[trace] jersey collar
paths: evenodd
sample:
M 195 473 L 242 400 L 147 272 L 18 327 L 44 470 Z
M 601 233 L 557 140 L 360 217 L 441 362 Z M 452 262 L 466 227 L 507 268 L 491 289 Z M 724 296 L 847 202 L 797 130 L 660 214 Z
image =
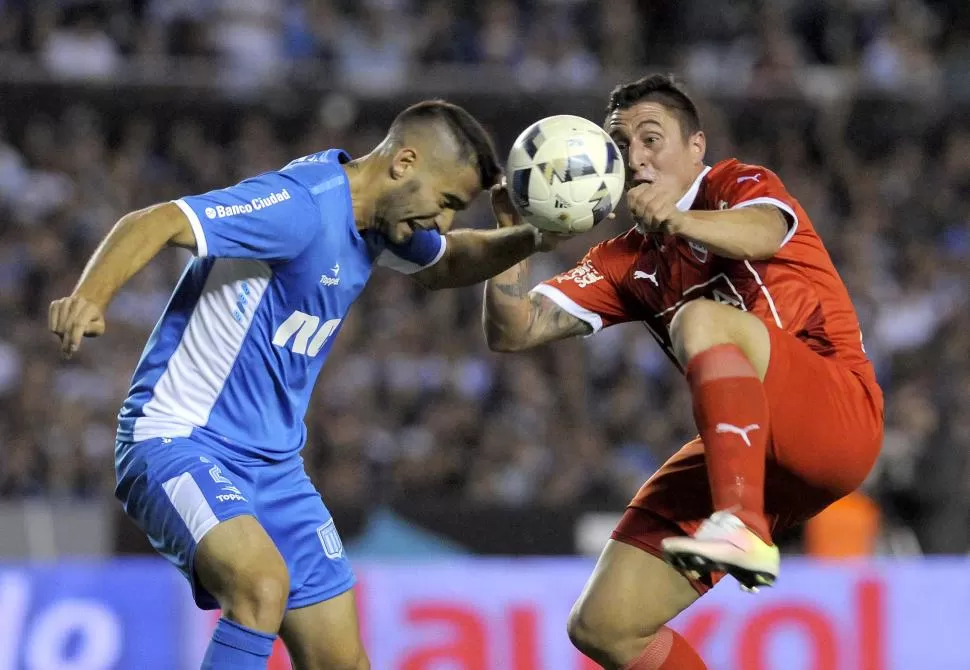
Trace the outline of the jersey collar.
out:
M 692 207 L 696 198 L 703 179 L 712 168 L 709 166 L 705 166 L 701 173 L 698 175 L 688 190 L 676 204 L 677 209 L 681 211 L 687 211 Z
M 336 148 L 332 148 L 324 151 L 325 160 L 333 160 L 339 164 L 345 164 L 351 161 L 351 157 L 347 152 L 342 149 Z

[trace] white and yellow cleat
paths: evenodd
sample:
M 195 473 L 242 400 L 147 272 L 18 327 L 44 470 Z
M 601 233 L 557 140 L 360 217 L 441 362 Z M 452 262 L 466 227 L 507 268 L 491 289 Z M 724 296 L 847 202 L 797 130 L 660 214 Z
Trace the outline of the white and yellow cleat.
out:
M 671 537 L 663 540 L 662 545 L 665 560 L 690 579 L 698 579 L 713 572 L 721 572 L 729 574 L 737 580 L 743 590 L 754 593 L 762 586 L 772 586 L 777 579 L 780 565 L 780 555 L 777 547 L 766 543 L 753 532 L 737 517 L 729 512 L 719 511 L 704 521 L 693 537 Z

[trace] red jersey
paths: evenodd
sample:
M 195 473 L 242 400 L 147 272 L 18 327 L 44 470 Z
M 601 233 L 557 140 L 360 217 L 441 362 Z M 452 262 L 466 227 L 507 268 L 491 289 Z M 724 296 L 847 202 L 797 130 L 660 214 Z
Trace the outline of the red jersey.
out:
M 808 215 L 773 172 L 759 166 L 747 165 L 730 158 L 704 170 L 678 204 L 680 210 L 718 210 L 770 204 L 784 211 L 791 227 L 780 248 L 768 261 L 744 261 L 717 257 L 701 244 L 676 236 L 644 235 L 634 229 L 592 248 L 578 265 L 534 288 L 571 314 L 590 324 L 594 330 L 623 322 L 642 321 L 675 363 L 668 326 L 680 306 L 701 296 L 734 306 L 795 335 L 820 355 L 833 358 L 874 380 L 874 371 L 864 351 L 859 323 L 851 299 Z

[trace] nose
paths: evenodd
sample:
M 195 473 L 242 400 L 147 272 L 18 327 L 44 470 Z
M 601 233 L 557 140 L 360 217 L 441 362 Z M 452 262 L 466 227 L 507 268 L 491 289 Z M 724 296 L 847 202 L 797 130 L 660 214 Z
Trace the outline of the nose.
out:
M 638 143 L 630 146 L 627 163 L 631 180 L 636 183 L 651 182 L 655 179 L 650 166 L 650 153 L 646 148 L 638 145 Z

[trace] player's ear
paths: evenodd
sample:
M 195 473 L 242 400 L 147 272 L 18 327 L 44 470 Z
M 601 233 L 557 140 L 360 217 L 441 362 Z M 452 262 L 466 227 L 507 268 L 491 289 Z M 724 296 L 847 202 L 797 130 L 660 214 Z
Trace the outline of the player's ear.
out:
M 393 179 L 400 179 L 406 177 L 415 168 L 417 160 L 417 152 L 412 147 L 403 147 L 396 152 L 393 158 L 391 166 L 391 175 Z
M 690 136 L 688 143 L 690 152 L 695 163 L 699 163 L 703 162 L 706 152 L 706 138 L 703 131 L 698 131 Z

